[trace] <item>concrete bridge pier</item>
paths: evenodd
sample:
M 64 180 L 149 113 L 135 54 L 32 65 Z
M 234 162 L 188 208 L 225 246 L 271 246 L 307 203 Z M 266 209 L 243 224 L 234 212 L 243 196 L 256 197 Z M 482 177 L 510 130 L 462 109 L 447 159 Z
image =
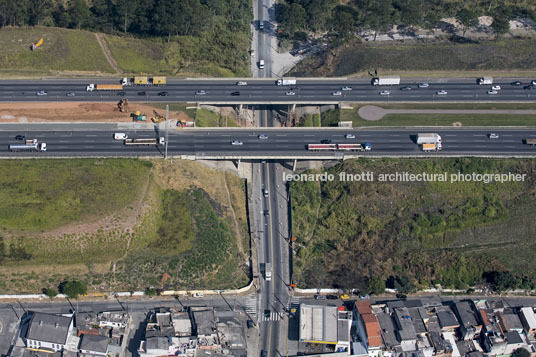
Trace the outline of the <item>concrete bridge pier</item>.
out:
M 298 160 L 296 159 L 294 159 L 293 162 L 292 170 L 293 172 L 296 171 L 297 163 Z
M 235 159 L 237 160 L 233 160 L 233 162 L 236 168 L 239 169 L 239 164 L 240 166 L 241 159 Z

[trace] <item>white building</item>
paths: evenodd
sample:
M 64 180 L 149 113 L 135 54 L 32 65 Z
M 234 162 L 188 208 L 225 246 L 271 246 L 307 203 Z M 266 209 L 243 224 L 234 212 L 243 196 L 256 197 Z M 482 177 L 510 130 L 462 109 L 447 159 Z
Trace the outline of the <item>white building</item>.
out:
M 72 335 L 73 325 L 73 320 L 72 316 L 68 317 L 59 315 L 35 312 L 31 318 L 25 340 L 27 348 L 31 349 L 57 352 L 65 349 L 68 343 L 68 338 Z

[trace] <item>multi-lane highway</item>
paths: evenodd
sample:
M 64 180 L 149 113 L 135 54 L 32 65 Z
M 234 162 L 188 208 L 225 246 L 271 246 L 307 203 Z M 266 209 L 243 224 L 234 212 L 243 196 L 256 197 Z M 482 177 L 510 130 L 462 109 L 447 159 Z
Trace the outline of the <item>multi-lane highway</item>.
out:
M 170 79 L 167 85 L 150 87 L 138 86 L 125 86 L 123 91 L 101 91 L 87 92 L 85 86 L 96 79 L 24 81 L 0 81 L 0 101 L 6 102 L 17 101 L 35 101 L 39 102 L 52 101 L 115 101 L 122 97 L 127 97 L 130 101 L 171 102 L 191 102 L 225 104 L 242 103 L 247 104 L 278 103 L 282 104 L 291 103 L 315 104 L 349 102 L 434 102 L 455 101 L 476 102 L 513 101 L 517 102 L 532 101 L 536 100 L 536 89 L 524 89 L 525 85 L 511 86 L 512 78 L 496 78 L 494 84 L 500 85 L 502 89 L 493 95 L 486 94 L 491 86 L 487 85 L 478 86 L 474 79 L 430 79 L 428 88 L 418 88 L 417 84 L 423 80 L 403 79 L 400 86 L 372 86 L 368 79 L 297 79 L 297 86 L 276 86 L 275 79 L 245 79 L 247 86 L 236 86 L 237 80 L 228 80 L 198 79 L 186 80 Z M 100 83 L 119 83 L 119 78 L 96 81 Z M 519 79 L 523 84 L 530 84 L 531 78 Z M 382 90 L 388 90 L 390 95 L 379 95 Z M 437 95 L 439 90 L 445 90 L 447 95 Z M 352 90 L 341 91 L 344 86 L 352 87 Z M 45 91 L 48 95 L 37 95 L 37 91 Z M 412 90 L 400 90 L 409 86 Z M 202 90 L 205 94 L 195 94 Z M 339 91 L 341 95 L 332 95 Z
M 307 144 L 317 144 L 324 140 L 329 140 L 333 143 L 361 143 L 370 142 L 372 147 L 371 152 L 357 153 L 366 156 L 410 156 L 425 155 L 430 157 L 445 155 L 469 156 L 476 155 L 512 156 L 516 155 L 531 156 L 536 155 L 536 147 L 525 144 L 525 139 L 536 139 L 536 129 L 465 129 L 461 128 L 370 129 L 364 130 L 324 129 L 318 130 L 258 128 L 254 129 L 218 130 L 169 130 L 168 154 L 173 156 L 192 155 L 199 159 L 206 158 L 238 159 L 243 158 L 309 158 L 330 156 L 341 158 L 342 152 L 307 152 Z M 47 125 L 37 124 L 39 130 L 31 129 L 34 125 L 26 124 L 23 130 L 13 130 L 13 125 L 5 125 L 0 130 L 0 156 L 5 157 L 29 156 L 34 157 L 75 156 L 162 156 L 164 151 L 164 146 L 125 146 L 122 140 L 114 140 L 113 133 L 119 131 L 126 133 L 131 138 L 154 138 L 158 136 L 165 136 L 163 132 L 144 130 L 120 130 L 114 129 L 102 130 L 74 129 L 46 130 Z M 439 152 L 423 153 L 415 142 L 415 137 L 418 132 L 437 132 L 443 137 L 443 150 Z M 27 139 L 36 139 L 47 144 L 47 152 L 9 152 L 9 144 L 17 144 L 16 135 L 25 135 Z M 492 131 L 499 135 L 499 139 L 491 139 L 487 136 Z M 345 134 L 354 134 L 356 139 L 345 139 Z M 268 139 L 259 139 L 259 134 L 265 134 Z M 240 141 L 242 145 L 232 145 L 232 141 Z

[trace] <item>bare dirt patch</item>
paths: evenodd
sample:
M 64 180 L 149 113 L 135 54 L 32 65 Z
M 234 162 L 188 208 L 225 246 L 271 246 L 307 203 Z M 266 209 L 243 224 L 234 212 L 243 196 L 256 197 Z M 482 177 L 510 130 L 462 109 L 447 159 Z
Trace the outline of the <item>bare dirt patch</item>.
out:
M 25 122 L 132 122 L 131 113 L 138 111 L 146 114 L 149 118 L 153 116 L 153 109 L 163 114 L 162 110 L 147 104 L 131 103 L 128 108 L 128 112 L 124 113 L 119 112 L 116 103 L 94 103 L 80 102 L 66 103 L 0 103 L 0 123 L 5 122 L 14 122 L 18 123 Z M 170 112 L 170 119 L 192 120 L 184 112 Z

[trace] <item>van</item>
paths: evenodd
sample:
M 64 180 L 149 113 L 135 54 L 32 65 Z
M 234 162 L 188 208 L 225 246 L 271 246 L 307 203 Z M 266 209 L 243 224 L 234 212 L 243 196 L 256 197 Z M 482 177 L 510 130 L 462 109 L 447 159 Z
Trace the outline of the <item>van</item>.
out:
M 117 140 L 124 140 L 128 138 L 127 134 L 125 133 L 114 133 L 114 139 Z
M 264 69 L 265 65 L 264 60 L 260 60 L 259 63 L 259 67 L 260 69 Z
M 265 21 L 261 20 L 259 22 L 259 30 L 263 30 L 264 28 L 264 22 Z

